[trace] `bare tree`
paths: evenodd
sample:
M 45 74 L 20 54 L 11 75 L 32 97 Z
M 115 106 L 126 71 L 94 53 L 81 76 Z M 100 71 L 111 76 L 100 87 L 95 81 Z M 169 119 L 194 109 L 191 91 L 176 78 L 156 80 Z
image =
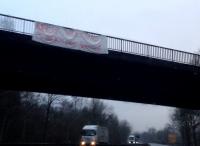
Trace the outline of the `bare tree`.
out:
M 20 108 L 20 94 L 19 92 L 9 91 L 4 91 L 0 90 L 0 121 L 0 142 L 3 142 L 9 130 L 8 129 L 10 121 L 12 121 L 11 117 L 15 118 L 18 114 L 17 114 Z
M 26 141 L 26 137 L 27 123 L 28 120 L 32 115 L 34 108 L 37 108 L 39 100 L 39 94 L 37 94 L 30 92 L 22 92 L 21 95 L 21 105 L 23 108 L 22 107 L 23 111 L 23 115 L 22 117 L 23 121 L 22 132 L 22 137 L 21 135 L 22 141 L 26 142 L 24 141 Z
M 83 126 L 89 124 L 98 124 L 107 127 L 109 130 L 110 144 L 119 144 L 125 142 L 130 130 L 129 124 L 125 121 L 120 122 L 120 121 L 114 112 L 105 103 L 100 100 L 96 99 L 91 100 L 89 99 L 84 99 L 80 101 L 77 97 L 74 102 L 71 98 L 64 98 L 60 96 L 50 94 L 25 92 L 21 93 L 9 92 L 0 92 L 0 142 L 20 143 L 25 142 L 29 143 L 34 142 L 41 142 L 64 143 L 70 143 L 77 144 L 80 142 L 81 132 Z
M 79 109 L 82 108 L 83 98 L 75 96 L 75 97 L 72 98 L 73 106 L 74 104 L 74 108 L 75 112 L 79 107 Z
M 120 122 L 119 123 L 119 129 L 120 133 L 119 131 L 120 138 L 119 136 L 120 140 L 121 145 L 122 144 L 126 144 L 127 143 L 127 139 L 131 132 L 131 127 L 129 123 L 125 120 L 124 120 Z
M 91 120 L 93 121 L 90 121 L 94 123 L 92 124 L 99 124 L 103 123 L 103 122 L 105 119 L 106 118 L 104 113 L 107 111 L 107 107 L 101 100 L 97 99 L 93 99 L 95 98 L 91 99 L 90 105 L 91 115 Z
M 46 111 L 44 125 L 43 140 L 45 143 L 46 139 L 47 131 L 49 120 L 50 111 L 52 104 L 56 101 L 58 101 L 59 97 L 59 96 L 52 94 L 47 94 L 47 100 Z
M 197 128 L 200 126 L 200 111 L 194 110 L 181 109 L 176 109 L 174 112 L 173 116 L 172 114 L 172 120 L 179 130 L 181 134 L 182 138 L 183 146 L 197 146 L 197 142 L 196 133 Z

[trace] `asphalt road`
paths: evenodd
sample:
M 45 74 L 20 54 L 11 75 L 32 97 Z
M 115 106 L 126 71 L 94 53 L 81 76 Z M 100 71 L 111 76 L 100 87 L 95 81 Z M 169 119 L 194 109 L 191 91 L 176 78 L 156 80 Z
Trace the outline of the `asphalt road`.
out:
M 166 145 L 158 144 L 150 143 L 150 146 L 168 146 L 170 145 Z

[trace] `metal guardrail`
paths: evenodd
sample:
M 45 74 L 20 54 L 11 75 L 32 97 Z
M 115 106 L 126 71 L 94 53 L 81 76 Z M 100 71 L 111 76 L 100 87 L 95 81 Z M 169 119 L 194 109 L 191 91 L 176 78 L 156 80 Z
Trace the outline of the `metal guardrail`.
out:
M 168 61 L 180 63 L 197 66 L 200 66 L 200 55 L 192 53 L 177 50 L 159 46 L 133 41 L 114 37 L 108 36 L 106 36 L 108 40 L 108 46 L 109 50 L 111 50 L 126 53 L 134 54 L 147 57 L 159 59 Z M 0 15 L 0 30 L 10 31 L 14 32 L 28 35 L 32 35 L 34 31 L 35 23 L 36 21 L 25 19 L 7 15 L 1 14 Z M 95 33 L 88 32 L 86 32 L 91 34 L 100 35 Z

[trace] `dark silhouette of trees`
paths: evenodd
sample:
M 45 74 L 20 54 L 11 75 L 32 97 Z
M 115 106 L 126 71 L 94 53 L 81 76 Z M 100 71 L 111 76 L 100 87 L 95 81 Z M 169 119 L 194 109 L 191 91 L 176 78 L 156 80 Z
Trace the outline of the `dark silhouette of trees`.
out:
M 177 135 L 177 140 L 180 141 L 179 139 L 179 135 L 178 135 L 176 130 L 175 129 L 173 125 L 167 124 L 163 129 L 157 130 L 154 128 L 153 127 L 148 129 L 147 131 L 140 133 L 135 133 L 135 135 L 139 135 L 140 136 L 139 140 L 145 143 L 155 143 L 159 144 L 170 145 L 168 139 L 169 134 L 174 133 Z
M 200 129 L 200 111 L 196 110 L 178 109 L 176 109 L 173 114 L 172 116 L 172 120 L 174 124 L 177 128 L 179 131 L 181 135 L 182 142 L 182 146 L 199 146 L 200 143 L 199 142 L 198 136 L 200 132 L 199 127 Z
M 20 94 L 17 92 L 4 91 L 0 91 L 0 142 L 3 142 L 9 139 L 12 139 L 14 142 L 18 137 L 19 139 L 18 134 L 19 134 L 18 131 L 19 127 L 15 124 L 18 123 L 17 119 L 20 115 Z M 16 129 L 15 137 L 12 137 L 12 135 L 9 131 L 13 129 Z
M 46 142 L 47 128 L 48 128 L 49 120 L 50 112 L 52 104 L 60 98 L 56 95 L 52 94 L 47 94 L 47 101 L 45 115 L 44 126 L 43 137 L 43 141 Z
M 130 134 L 131 128 L 128 122 L 124 121 L 119 121 L 116 115 L 112 110 L 112 108 L 108 107 L 105 103 L 98 99 L 91 99 L 76 97 L 75 98 L 55 95 L 49 94 L 43 94 L 26 92 L 0 91 L 0 143 L 39 143 L 43 142 L 50 143 L 72 143 L 77 144 L 80 142 L 81 134 L 82 127 L 87 124 L 96 124 L 100 125 L 105 126 L 109 129 L 110 143 L 115 144 L 125 143 L 129 134 Z

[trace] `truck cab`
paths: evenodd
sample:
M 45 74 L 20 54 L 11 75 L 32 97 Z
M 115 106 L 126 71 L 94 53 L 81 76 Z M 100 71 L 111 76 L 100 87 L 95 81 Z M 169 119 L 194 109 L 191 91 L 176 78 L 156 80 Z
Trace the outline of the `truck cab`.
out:
M 138 144 L 139 143 L 138 140 L 137 136 L 131 135 L 128 137 L 128 144 Z
M 102 127 L 98 125 L 86 125 L 82 128 L 81 137 L 81 141 L 80 145 L 83 146 L 87 145 L 94 146 L 97 144 L 107 144 L 109 140 L 108 137 L 108 131 L 106 127 Z

